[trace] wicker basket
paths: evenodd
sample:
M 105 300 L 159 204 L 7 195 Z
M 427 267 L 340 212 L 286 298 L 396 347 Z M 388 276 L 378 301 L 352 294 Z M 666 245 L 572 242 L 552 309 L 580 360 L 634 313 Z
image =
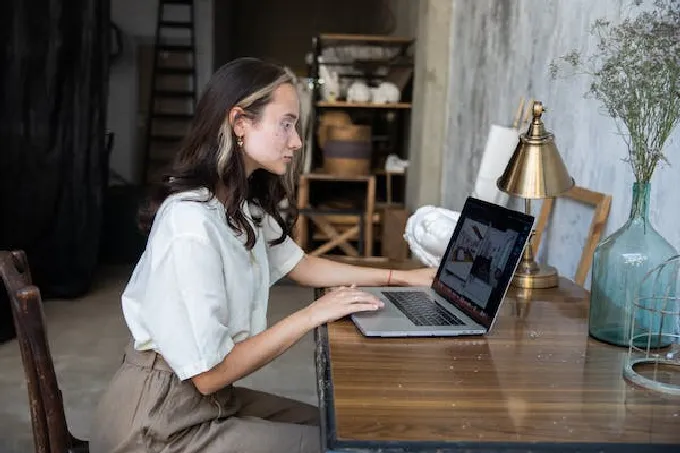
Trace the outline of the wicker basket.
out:
M 319 146 L 323 149 L 328 139 L 328 129 L 333 126 L 352 125 L 352 121 L 350 117 L 346 112 L 340 111 L 329 111 L 319 116 L 318 138 Z
M 323 162 L 324 170 L 328 173 L 343 176 L 348 176 L 365 175 L 370 173 L 371 166 L 372 148 L 371 127 L 364 125 L 336 125 L 328 127 L 328 138 L 323 149 Z

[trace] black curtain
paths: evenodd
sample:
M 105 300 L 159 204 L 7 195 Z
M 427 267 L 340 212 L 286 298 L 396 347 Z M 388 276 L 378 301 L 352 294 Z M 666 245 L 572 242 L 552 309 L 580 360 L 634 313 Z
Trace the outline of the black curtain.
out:
M 88 292 L 97 263 L 104 191 L 107 183 L 108 159 L 105 147 L 109 48 L 109 0 L 4 0 L 0 17 L 0 57 L 2 64 L 0 110 L 0 127 L 2 131 L 0 162 L 0 249 L 23 249 L 27 253 L 35 285 L 39 285 L 43 297 L 75 297 Z M 6 296 L 2 290 L 0 307 L 7 307 Z M 0 322 L 6 322 L 9 311 L 0 314 Z

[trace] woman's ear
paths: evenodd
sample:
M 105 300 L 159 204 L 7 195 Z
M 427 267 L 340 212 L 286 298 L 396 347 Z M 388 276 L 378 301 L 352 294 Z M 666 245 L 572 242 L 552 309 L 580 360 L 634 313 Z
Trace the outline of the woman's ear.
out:
M 243 136 L 245 132 L 244 128 L 246 119 L 245 112 L 241 107 L 233 107 L 230 111 L 228 117 L 229 124 L 230 124 L 232 129 L 237 136 Z

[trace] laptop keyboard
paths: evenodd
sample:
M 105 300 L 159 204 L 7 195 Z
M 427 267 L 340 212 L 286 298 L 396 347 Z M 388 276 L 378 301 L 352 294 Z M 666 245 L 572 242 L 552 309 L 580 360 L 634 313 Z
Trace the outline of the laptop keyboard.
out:
M 381 293 L 389 300 L 417 326 L 453 326 L 464 325 L 464 322 L 432 300 L 426 293 L 410 291 L 401 292 L 393 291 Z

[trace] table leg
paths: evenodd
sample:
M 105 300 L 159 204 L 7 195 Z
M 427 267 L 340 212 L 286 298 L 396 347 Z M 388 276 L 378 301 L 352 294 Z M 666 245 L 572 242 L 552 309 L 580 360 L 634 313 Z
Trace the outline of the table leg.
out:
M 376 179 L 374 175 L 369 178 L 368 182 L 366 204 L 365 231 L 364 256 L 369 257 L 373 255 L 373 218 L 375 210 Z

